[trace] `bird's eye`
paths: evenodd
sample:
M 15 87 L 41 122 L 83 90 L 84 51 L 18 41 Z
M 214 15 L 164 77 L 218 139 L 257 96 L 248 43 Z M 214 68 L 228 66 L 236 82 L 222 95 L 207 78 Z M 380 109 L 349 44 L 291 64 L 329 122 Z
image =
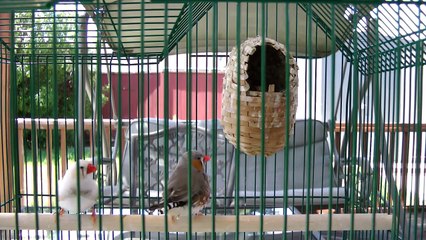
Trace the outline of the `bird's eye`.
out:
M 80 166 L 80 169 L 84 169 L 84 167 L 82 166 Z

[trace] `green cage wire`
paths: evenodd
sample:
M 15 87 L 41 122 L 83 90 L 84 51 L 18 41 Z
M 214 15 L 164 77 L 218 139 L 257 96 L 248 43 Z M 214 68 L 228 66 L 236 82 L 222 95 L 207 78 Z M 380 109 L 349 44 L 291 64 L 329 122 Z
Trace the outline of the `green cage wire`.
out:
M 99 0 L 71 1 L 34 0 L 30 1 L 0 1 L 1 102 L 0 143 L 0 239 L 421 239 L 426 239 L 425 218 L 426 190 L 426 104 L 423 98 L 426 57 L 426 4 L 422 1 L 235 1 L 171 1 Z M 196 150 L 211 157 L 205 168 L 211 191 L 208 203 L 200 215 L 170 220 L 170 211 L 149 213 L 149 207 L 159 202 L 171 181 L 170 177 L 183 152 Z M 94 205 L 96 220 L 92 223 L 89 211 L 59 213 L 59 181 L 78 158 L 88 160 L 98 167 L 93 179 L 97 184 L 98 199 Z M 269 147 L 279 140 L 272 152 Z M 188 185 L 192 177 L 185 177 Z

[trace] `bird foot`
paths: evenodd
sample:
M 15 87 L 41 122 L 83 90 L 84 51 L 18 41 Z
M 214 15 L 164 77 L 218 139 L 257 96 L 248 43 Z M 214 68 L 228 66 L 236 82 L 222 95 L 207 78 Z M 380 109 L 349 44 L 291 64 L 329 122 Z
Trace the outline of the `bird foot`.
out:
M 196 219 L 205 214 L 201 213 L 203 212 L 198 212 L 194 214 L 194 219 Z
M 95 209 L 93 208 L 92 207 L 92 212 L 91 216 L 92 224 L 95 225 L 96 223 L 96 218 L 97 218 L 95 213 Z
M 172 215 L 171 217 L 171 221 L 173 224 L 177 222 L 179 220 L 180 216 L 178 215 Z
M 56 214 L 54 215 L 58 214 L 60 218 L 64 213 L 66 211 L 62 208 L 59 208 L 59 211 L 53 213 Z M 57 221 L 56 219 L 55 222 Z M 56 224 L 58 224 L 57 222 Z
M 59 212 L 56 212 L 60 215 L 58 216 L 62 216 L 65 212 L 66 211 L 62 208 L 60 208 Z

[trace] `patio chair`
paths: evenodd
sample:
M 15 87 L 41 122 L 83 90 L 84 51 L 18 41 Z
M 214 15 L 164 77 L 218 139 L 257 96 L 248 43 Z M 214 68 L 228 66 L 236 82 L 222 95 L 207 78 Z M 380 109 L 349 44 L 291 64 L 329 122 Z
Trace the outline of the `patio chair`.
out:
M 169 174 L 176 164 L 181 154 L 186 151 L 187 131 L 187 127 L 185 122 L 170 121 L 168 131 L 164 130 L 164 120 L 158 119 L 145 119 L 141 120 L 133 120 L 130 124 L 125 139 L 126 143 L 123 149 L 123 154 L 121 165 L 122 187 L 119 189 L 120 180 L 116 186 L 105 186 L 103 193 L 103 202 L 108 204 L 111 208 L 118 208 L 119 200 L 121 196 L 123 206 L 130 209 L 130 213 L 136 213 L 140 215 L 142 203 L 140 200 L 144 199 L 144 205 L 146 209 L 152 204 L 159 201 L 165 186 L 164 179 L 165 170 L 164 153 L 164 149 L 168 147 L 168 159 Z M 210 178 L 211 185 L 215 177 L 217 186 L 217 200 L 216 205 L 218 211 L 221 211 L 231 204 L 232 192 L 227 191 L 232 189 L 229 185 L 228 179 L 230 179 L 232 158 L 234 149 L 232 145 L 227 142 L 219 124 L 218 123 L 217 135 L 216 156 L 213 158 L 213 121 L 197 121 L 191 123 L 191 129 L 192 148 L 210 155 L 216 162 L 217 175 L 212 177 L 213 165 L 213 161 L 207 162 L 207 172 Z M 168 146 L 164 143 L 167 136 L 168 142 Z
M 288 169 L 285 169 L 285 150 L 282 150 L 274 155 L 270 156 L 265 159 L 265 172 L 264 176 L 265 188 L 264 196 L 265 209 L 267 213 L 278 214 L 297 214 L 301 212 L 306 212 L 308 203 L 311 207 L 308 212 L 311 213 L 316 209 L 321 209 L 328 208 L 329 200 L 337 210 L 340 206 L 344 204 L 347 191 L 341 183 L 341 177 L 344 175 L 335 171 L 341 168 L 337 158 L 331 163 L 332 157 L 328 140 L 328 130 L 326 125 L 320 121 L 306 119 L 308 120 L 297 120 L 295 124 L 294 135 L 290 136 L 288 144 Z M 253 214 L 259 213 L 261 201 L 261 176 L 262 158 L 259 156 L 251 156 L 241 153 L 239 169 L 240 174 L 238 190 L 239 196 L 239 202 L 233 204 L 239 204 L 241 210 Z M 284 178 L 288 179 L 288 190 L 284 190 Z M 284 199 L 288 200 L 287 206 L 290 211 L 283 209 L 284 205 Z M 319 233 L 313 233 L 314 237 L 319 238 Z M 329 194 L 331 190 L 333 198 L 329 199 Z M 329 178 L 333 172 L 331 184 Z M 310 172 L 308 172 L 308 165 L 310 165 Z M 308 192 L 310 196 L 308 201 Z
M 284 169 L 285 151 L 282 150 L 275 154 L 266 158 L 265 163 L 266 175 L 265 173 L 266 198 L 265 203 L 267 207 L 272 207 L 277 208 L 283 206 L 284 186 L 284 178 L 288 178 L 288 190 L 286 194 L 289 206 L 303 206 L 307 204 L 306 199 L 309 190 L 310 192 L 310 205 L 323 205 L 328 206 L 328 202 L 329 191 L 332 191 L 333 199 L 331 199 L 335 205 L 345 197 L 345 188 L 338 186 L 337 174 L 333 176 L 332 188 L 330 190 L 329 174 L 335 171 L 330 168 L 331 154 L 328 139 L 328 131 L 325 124 L 316 120 L 297 120 L 295 124 L 294 135 L 291 135 L 287 145 L 288 149 L 288 169 Z M 251 156 L 241 153 L 240 158 L 240 205 L 257 207 L 260 203 L 261 189 L 261 168 L 262 160 L 260 156 Z M 308 164 L 311 164 L 310 169 L 310 173 L 308 173 Z M 311 133 L 309 137 L 309 128 L 311 128 Z M 286 172 L 289 176 L 283 176 Z M 331 165 L 336 166 L 337 162 Z

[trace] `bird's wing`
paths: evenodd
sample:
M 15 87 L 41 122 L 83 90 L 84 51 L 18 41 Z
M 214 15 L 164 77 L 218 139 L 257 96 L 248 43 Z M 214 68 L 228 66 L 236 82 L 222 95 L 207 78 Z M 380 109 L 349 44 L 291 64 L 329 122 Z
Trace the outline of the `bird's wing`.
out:
M 193 191 L 192 196 L 192 203 L 194 206 L 203 205 L 207 202 L 210 196 L 210 187 L 208 179 L 208 176 L 204 173 L 196 172 L 198 173 L 194 173 L 193 181 L 192 186 Z
M 192 186 L 191 188 L 192 204 L 195 204 L 200 201 L 204 201 L 205 203 L 205 198 L 210 196 L 210 187 L 207 175 L 202 172 L 199 172 L 195 170 L 192 173 Z M 188 202 L 187 175 L 186 173 L 184 176 L 178 178 L 174 181 L 169 184 L 169 189 L 168 202 Z
M 68 169 L 63 177 L 58 183 L 58 198 L 60 201 L 64 200 L 64 199 L 76 194 L 77 191 L 76 186 L 76 174 L 75 176 L 76 171 L 76 167 L 75 165 L 71 165 Z
M 77 190 L 76 190 L 75 186 L 65 183 L 64 184 L 64 180 L 61 180 L 58 185 L 58 200 L 61 201 L 71 196 L 76 195 Z
M 89 190 L 84 190 L 80 191 L 80 195 L 81 195 L 85 197 L 92 199 L 96 199 L 97 197 L 97 189 L 87 189 Z
M 173 202 L 187 202 L 187 166 L 179 165 L 178 164 L 170 176 L 169 179 L 167 190 L 167 201 L 168 203 Z M 164 206 L 165 198 L 164 200 L 164 195 L 163 193 L 163 197 L 160 202 L 152 205 L 148 208 L 152 211 L 156 209 L 162 208 Z
M 169 179 L 170 179 L 168 186 L 168 202 L 177 202 L 184 201 L 186 202 L 188 198 L 188 189 L 187 180 L 188 182 L 187 173 L 187 169 L 186 165 L 176 169 L 172 174 Z
M 187 166 L 182 165 L 178 165 L 177 167 L 170 176 L 168 184 L 167 195 L 167 202 L 188 202 L 188 175 Z M 198 205 L 198 203 L 206 202 L 206 199 L 208 199 L 210 194 L 210 188 L 208 179 L 207 175 L 202 172 L 198 172 L 197 170 L 193 170 L 192 173 L 192 188 L 191 186 L 192 203 Z M 150 209 L 156 209 L 163 206 L 164 202 L 164 199 L 159 203 L 151 206 Z

